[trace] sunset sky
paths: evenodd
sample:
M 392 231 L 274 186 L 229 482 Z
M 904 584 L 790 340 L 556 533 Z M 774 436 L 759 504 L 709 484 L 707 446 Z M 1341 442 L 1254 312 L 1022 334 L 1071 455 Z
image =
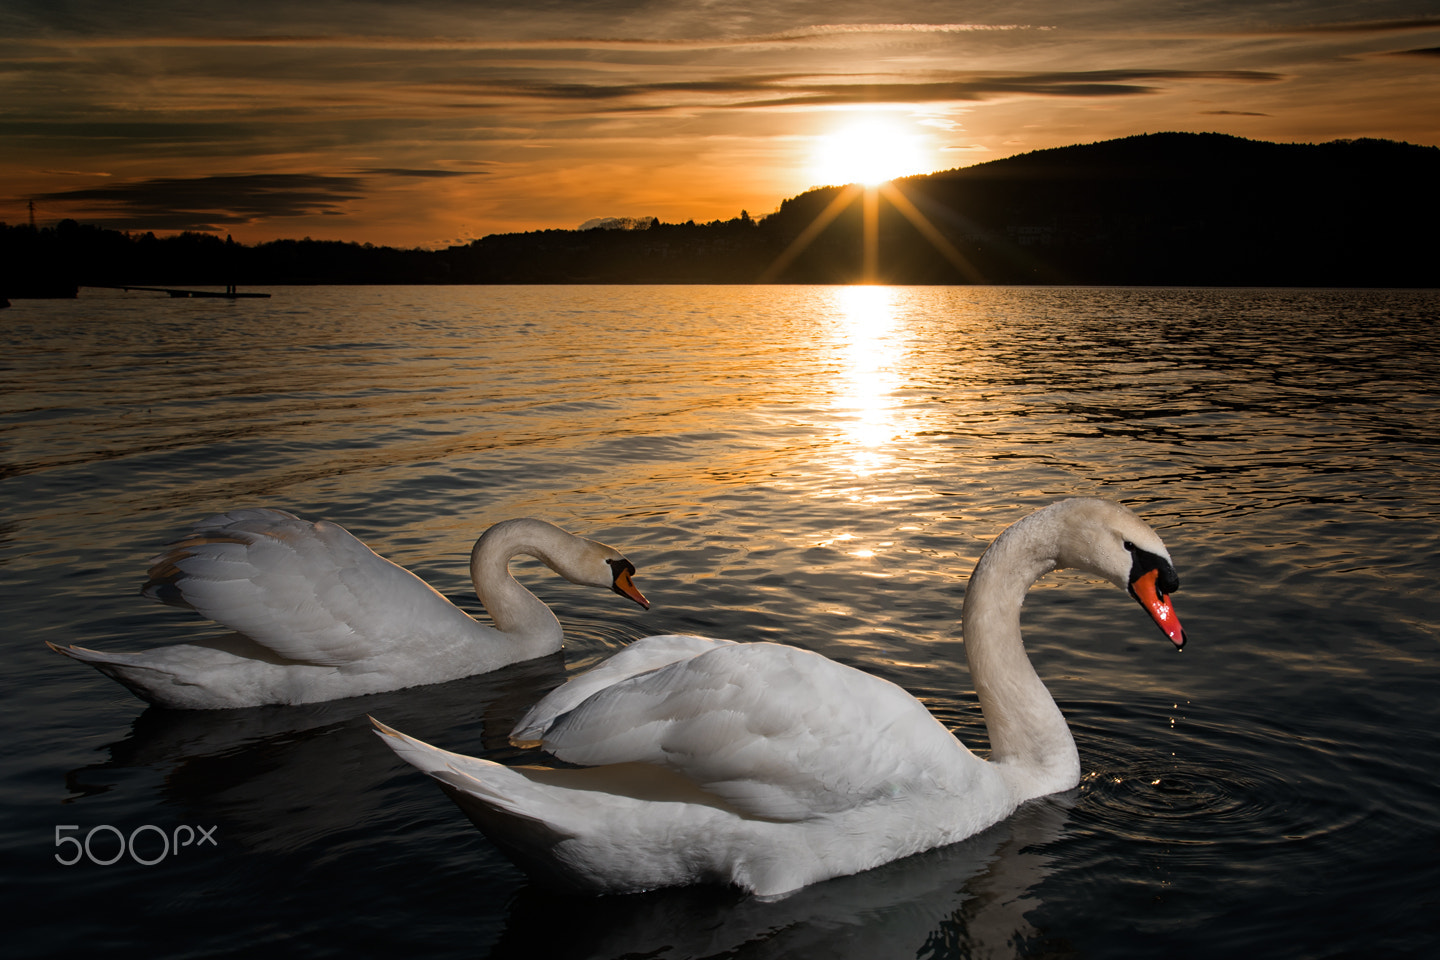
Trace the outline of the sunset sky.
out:
M 794 0 L 663 3 L 626 0 L 339 2 L 168 0 L 0 0 L 0 221 L 24 223 L 32 200 L 39 225 L 67 217 L 133 231 L 206 230 L 247 242 L 306 236 L 402 246 L 444 246 L 493 233 L 578 226 L 591 218 L 656 216 L 668 222 L 762 216 L 810 186 L 955 168 L 1041 148 L 1168 130 L 1215 131 L 1257 139 L 1309 142 L 1372 136 L 1440 145 L 1440 19 L 1433 0 L 1157 4 L 1151 0 L 992 2 Z

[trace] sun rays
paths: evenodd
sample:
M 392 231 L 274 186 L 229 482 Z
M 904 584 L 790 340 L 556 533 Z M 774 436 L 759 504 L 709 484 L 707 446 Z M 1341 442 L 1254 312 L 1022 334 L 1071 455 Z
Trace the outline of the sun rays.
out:
M 806 250 L 815 239 L 857 200 L 862 202 L 861 267 L 858 282 L 870 284 L 883 282 L 881 267 L 880 201 L 882 197 L 916 229 L 932 247 L 954 266 L 968 282 L 984 282 L 980 271 L 906 195 L 900 186 L 892 182 L 884 182 L 874 186 L 863 186 L 853 183 L 843 187 L 835 197 L 787 246 L 773 261 L 757 281 L 762 283 L 774 281 Z
M 927 138 L 912 125 L 892 116 L 868 114 L 814 140 L 812 171 L 821 183 L 845 183 L 827 206 L 786 246 L 758 280 L 767 283 L 779 277 L 820 235 L 857 200 L 861 203 L 860 271 L 856 281 L 868 284 L 882 282 L 880 217 L 882 197 L 969 281 L 981 280 L 980 272 L 903 191 L 895 179 L 930 172 L 934 167 L 933 152 Z

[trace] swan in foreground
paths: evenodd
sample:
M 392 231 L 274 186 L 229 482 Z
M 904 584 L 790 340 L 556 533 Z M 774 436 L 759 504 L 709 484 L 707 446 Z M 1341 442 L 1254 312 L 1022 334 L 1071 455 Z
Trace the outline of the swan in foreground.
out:
M 804 650 L 770 643 L 738 643 L 687 636 L 657 636 L 642 640 L 552 691 L 524 716 L 510 736 L 517 745 L 541 745 L 554 756 L 581 769 L 511 767 L 438 749 L 376 722 L 380 733 L 399 756 L 434 778 L 491 841 L 534 877 L 588 893 L 621 893 L 702 882 L 726 883 L 768 898 L 965 838 L 1006 817 L 1026 800 L 1070 789 L 1079 783 L 1079 758 L 1068 725 L 1024 653 L 1018 616 L 1030 584 L 1052 569 L 1076 568 L 1103 576 L 1135 597 L 1178 649 L 1186 639 L 1169 599 L 1179 580 L 1161 539 L 1127 508 L 1101 499 L 1071 499 L 1054 504 L 1015 523 L 990 545 L 975 568 L 963 604 L 965 649 L 992 745 L 989 762 L 974 756 L 913 697 L 886 681 Z
M 648 609 L 649 603 L 633 584 L 634 565 L 612 547 L 570 534 L 547 522 L 531 518 L 502 521 L 487 529 L 471 550 L 470 569 L 476 592 L 495 626 L 480 624 L 415 575 L 380 557 L 338 524 L 306 521 L 278 509 L 243 509 L 205 519 L 154 561 L 142 593 L 163 602 L 191 608 L 240 634 L 124 655 L 49 644 L 53 650 L 90 664 L 150 702 L 172 708 L 208 709 L 317 702 L 457 679 L 560 650 L 562 626 L 547 606 L 510 576 L 507 563 L 517 555 L 533 556 L 573 583 L 612 589 Z

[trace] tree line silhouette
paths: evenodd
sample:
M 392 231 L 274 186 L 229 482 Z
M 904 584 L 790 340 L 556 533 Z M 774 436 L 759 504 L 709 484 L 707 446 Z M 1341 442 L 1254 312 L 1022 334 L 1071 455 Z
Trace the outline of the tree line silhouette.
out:
M 598 228 L 498 234 L 441 250 L 405 249 L 335 241 L 281 240 L 245 246 L 202 232 L 165 237 L 115 231 L 68 221 L 45 229 L 0 224 L 0 296 L 62 295 L 80 285 L 451 283 L 848 283 L 1025 283 L 1440 286 L 1440 263 L 1434 233 L 1440 208 L 1440 148 L 1371 139 L 1312 144 L 1279 144 L 1215 134 L 1164 133 L 1044 150 L 969 167 L 895 181 L 868 204 L 857 187 L 822 187 L 789 199 L 759 221 L 747 215 L 708 223 L 663 223 L 651 217 L 608 221 Z

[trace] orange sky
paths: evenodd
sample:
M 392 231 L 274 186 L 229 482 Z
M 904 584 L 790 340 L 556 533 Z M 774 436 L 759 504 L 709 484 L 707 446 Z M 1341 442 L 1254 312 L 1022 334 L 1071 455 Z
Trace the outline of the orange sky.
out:
M 213 2 L 8 0 L 0 12 L 0 221 L 24 223 L 32 200 L 41 226 L 67 216 L 126 230 L 207 230 L 248 242 L 306 236 L 404 246 L 441 246 L 499 232 L 574 227 L 591 218 L 657 216 L 668 222 L 765 215 L 787 197 L 824 182 L 953 168 L 1041 148 L 1165 130 L 1214 131 L 1267 140 L 1311 142 L 1369 136 L 1440 145 L 1440 18 L 1429 0 L 1393 2 L 1186 3 L 1182 14 L 1145 0 L 1088 4 L 809 0 L 678 4 L 599 0 L 363 2 Z

